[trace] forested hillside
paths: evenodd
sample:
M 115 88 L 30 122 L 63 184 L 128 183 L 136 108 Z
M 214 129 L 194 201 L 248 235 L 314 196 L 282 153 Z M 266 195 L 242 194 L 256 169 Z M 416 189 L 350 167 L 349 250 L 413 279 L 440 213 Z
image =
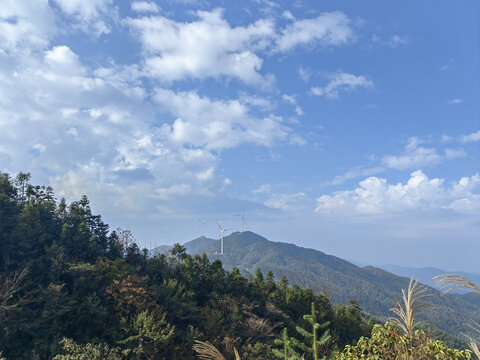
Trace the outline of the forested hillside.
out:
M 312 288 L 316 292 L 323 292 L 334 303 L 346 303 L 350 300 L 356 300 L 361 308 L 379 319 L 384 320 L 391 315 L 392 304 L 401 299 L 401 290 L 407 288 L 409 279 L 371 266 L 359 267 L 335 256 L 329 255 L 317 250 L 304 248 L 291 244 L 270 241 L 256 233 L 248 232 L 236 232 L 224 238 L 225 254 L 219 256 L 219 240 L 199 238 L 183 244 L 191 254 L 205 252 L 210 259 L 221 259 L 225 269 L 239 268 L 245 275 L 254 273 L 257 268 L 270 271 L 278 278 L 285 276 L 291 283 L 304 287 Z M 472 294 L 466 295 L 448 294 L 442 296 L 440 292 L 427 286 L 429 296 L 423 299 L 431 305 L 419 315 L 421 320 L 453 335 L 465 334 L 476 335 L 471 326 L 472 321 L 480 323 L 479 295 Z
M 87 197 L 68 204 L 63 200 L 56 202 L 52 188 L 30 185 L 30 175 L 21 173 L 14 179 L 4 172 L 0 177 L 0 348 L 5 359 L 53 359 L 93 358 L 112 359 L 194 359 L 192 347 L 195 340 L 210 341 L 228 357 L 232 357 L 234 347 L 240 350 L 243 359 L 273 359 L 274 339 L 281 339 L 283 328 L 291 336 L 295 336 L 297 326 L 308 327 L 303 315 L 310 313 L 312 301 L 318 311 L 318 322 L 326 323 L 332 337 L 321 349 L 325 355 L 370 333 L 373 324 L 367 322 L 361 309 L 354 303 L 334 307 L 325 296 L 315 294 L 312 290 L 289 286 L 285 279 L 274 279 L 272 273 L 263 274 L 259 272 L 250 280 L 242 276 L 238 268 L 226 273 L 220 261 L 210 262 L 206 256 L 189 256 L 179 244 L 168 253 L 151 257 L 135 243 L 133 235 L 127 230 L 110 231 L 100 216 L 93 213 Z M 110 354 L 103 357 L 60 357 L 65 351 L 69 353 Z

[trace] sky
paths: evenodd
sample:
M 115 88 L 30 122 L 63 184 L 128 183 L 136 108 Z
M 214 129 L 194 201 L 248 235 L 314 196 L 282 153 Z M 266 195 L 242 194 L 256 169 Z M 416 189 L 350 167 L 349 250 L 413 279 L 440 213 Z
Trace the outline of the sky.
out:
M 33 183 L 53 186 L 57 196 L 73 202 L 86 193 L 93 209 L 113 228 L 130 229 L 142 247 L 185 242 L 202 235 L 219 238 L 217 221 L 231 232 L 241 230 L 240 213 L 245 212 L 245 228 L 273 240 L 293 243 L 365 264 L 395 264 L 409 266 L 429 266 L 480 273 L 480 34 L 480 4 L 474 0 L 338 1 L 284 1 L 262 0 L 230 1 L 177 0 L 151 1 L 99 0 L 0 0 L 0 170 L 15 175 L 18 171 L 31 172 Z

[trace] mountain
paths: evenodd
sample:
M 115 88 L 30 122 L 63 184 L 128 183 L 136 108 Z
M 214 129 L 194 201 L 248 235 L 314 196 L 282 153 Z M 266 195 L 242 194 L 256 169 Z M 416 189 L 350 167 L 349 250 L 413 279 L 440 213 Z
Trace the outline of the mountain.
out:
M 370 266 L 360 267 L 335 256 L 329 255 L 317 250 L 309 249 L 286 243 L 270 241 L 254 232 L 236 232 L 224 238 L 225 255 L 219 255 L 220 241 L 206 238 L 198 238 L 184 244 L 189 253 L 206 253 L 211 260 L 220 259 L 227 270 L 237 267 L 245 274 L 253 274 L 259 267 L 264 273 L 271 270 L 278 281 L 284 275 L 291 284 L 312 288 L 316 292 L 322 291 L 335 303 L 347 303 L 351 300 L 357 300 L 360 307 L 370 314 L 382 320 L 392 315 L 390 310 L 396 301 L 401 300 L 401 290 L 408 288 L 409 278 L 395 275 L 385 270 Z M 427 285 L 428 298 L 425 299 L 431 306 L 423 311 L 422 319 L 440 329 L 457 336 L 463 333 L 471 334 L 472 330 L 469 326 L 474 321 L 480 323 L 480 297 L 473 294 L 462 295 L 454 294 L 441 295 L 439 291 Z
M 379 268 L 383 269 L 392 273 L 396 275 L 402 276 L 410 278 L 412 277 L 418 280 L 424 284 L 435 287 L 433 279 L 436 276 L 443 274 L 452 273 L 464 276 L 472 281 L 477 284 L 480 284 L 480 275 L 458 271 L 450 271 L 444 270 L 437 268 L 432 267 L 414 268 L 395 265 L 389 264 L 384 265 L 378 265 Z M 452 290 L 453 293 L 462 294 L 466 294 L 468 291 L 456 290 Z

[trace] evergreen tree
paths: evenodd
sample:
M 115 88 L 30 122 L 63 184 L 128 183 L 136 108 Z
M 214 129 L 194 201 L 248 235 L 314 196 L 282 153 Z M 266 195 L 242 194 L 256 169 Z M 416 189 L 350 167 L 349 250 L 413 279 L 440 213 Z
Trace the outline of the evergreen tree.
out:
M 297 332 L 302 335 L 310 346 L 306 344 L 295 339 L 293 339 L 293 344 L 303 350 L 312 354 L 314 360 L 318 360 L 318 348 L 323 345 L 324 345 L 329 341 L 331 337 L 328 328 L 319 339 L 317 335 L 318 330 L 325 328 L 330 325 L 330 322 L 324 322 L 323 324 L 319 324 L 317 321 L 318 314 L 315 308 L 315 304 L 313 301 L 311 304 L 311 314 L 304 315 L 303 319 L 304 318 L 311 327 L 311 330 L 307 330 L 299 326 L 296 327 Z

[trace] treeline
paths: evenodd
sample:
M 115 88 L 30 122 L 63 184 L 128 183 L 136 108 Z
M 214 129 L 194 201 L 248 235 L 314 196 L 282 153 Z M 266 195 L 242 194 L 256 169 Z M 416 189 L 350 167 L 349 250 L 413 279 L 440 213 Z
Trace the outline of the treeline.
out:
M 310 314 L 313 302 L 320 323 L 328 325 L 330 339 L 319 350 L 320 357 L 370 334 L 373 324 L 355 302 L 334 307 L 326 296 L 295 286 L 290 286 L 285 278 L 275 281 L 271 273 L 263 274 L 259 271 L 251 279 L 243 277 L 237 269 L 225 272 L 220 261 L 210 262 L 206 256 L 189 256 L 178 243 L 168 254 L 150 257 L 146 249 L 140 249 L 129 230 L 110 231 L 99 215 L 93 215 L 87 196 L 68 205 L 64 199 L 57 201 L 51 188 L 30 185 L 30 174 L 20 173 L 14 178 L 5 173 L 0 173 L 0 349 L 6 359 L 52 359 L 58 354 L 101 351 L 111 354 L 110 358 L 142 359 L 195 359 L 193 347 L 196 340 L 210 342 L 227 357 L 233 358 L 235 347 L 242 355 L 242 359 L 273 359 L 274 339 L 282 339 L 284 328 L 290 337 L 298 335 L 297 327 L 308 328 L 309 323 L 303 315 Z

